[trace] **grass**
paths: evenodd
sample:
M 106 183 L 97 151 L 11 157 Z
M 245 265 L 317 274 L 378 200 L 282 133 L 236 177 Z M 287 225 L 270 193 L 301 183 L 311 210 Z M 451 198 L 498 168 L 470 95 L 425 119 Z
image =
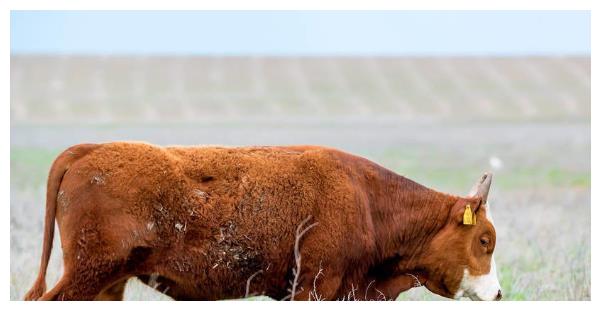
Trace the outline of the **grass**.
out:
M 36 188 L 42 185 L 45 185 L 47 174 L 54 159 L 62 151 L 56 150 L 50 150 L 42 148 L 11 148 L 10 152 L 11 174 L 11 186 L 21 188 L 31 187 Z

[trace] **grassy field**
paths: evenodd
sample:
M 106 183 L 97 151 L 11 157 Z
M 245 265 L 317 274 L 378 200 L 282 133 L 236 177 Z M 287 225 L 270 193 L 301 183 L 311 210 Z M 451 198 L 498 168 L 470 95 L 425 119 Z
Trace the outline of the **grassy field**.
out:
M 491 200 L 498 236 L 496 258 L 505 299 L 514 300 L 590 300 L 590 209 L 590 58 L 458 59 L 338 59 L 116 58 L 19 56 L 11 58 L 11 268 L 11 300 L 20 300 L 33 282 L 39 266 L 45 197 L 45 179 L 52 160 L 64 148 L 75 143 L 120 140 L 141 140 L 163 145 L 190 144 L 246 145 L 309 144 L 333 146 L 365 157 L 432 188 L 456 194 L 465 194 L 484 170 L 495 172 Z M 169 299 L 136 281 L 131 281 L 126 290 L 126 300 Z M 61 274 L 61 246 L 56 239 L 47 280 L 50 288 Z M 441 298 L 420 287 L 402 294 L 400 300 L 429 300 Z

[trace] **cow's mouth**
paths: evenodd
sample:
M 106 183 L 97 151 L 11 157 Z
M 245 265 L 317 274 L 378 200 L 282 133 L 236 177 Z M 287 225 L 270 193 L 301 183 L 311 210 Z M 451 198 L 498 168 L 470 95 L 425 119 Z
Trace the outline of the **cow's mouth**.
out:
M 489 298 L 491 299 L 485 299 L 481 297 L 477 294 L 473 293 L 467 293 L 469 292 L 464 293 L 463 297 L 466 297 L 473 301 L 498 301 L 502 299 L 502 297 L 501 290 L 498 290 L 497 295 L 494 297 Z
M 484 299 L 480 298 L 478 295 L 474 294 L 472 295 L 465 295 L 465 297 L 466 297 L 473 301 L 484 301 Z

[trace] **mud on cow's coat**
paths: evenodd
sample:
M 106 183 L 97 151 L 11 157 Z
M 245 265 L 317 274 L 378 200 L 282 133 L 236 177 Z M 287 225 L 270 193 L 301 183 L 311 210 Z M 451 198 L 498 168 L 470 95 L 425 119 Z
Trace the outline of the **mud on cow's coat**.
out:
M 486 173 L 466 197 L 446 194 L 429 189 L 363 158 L 330 148 L 313 146 L 257 147 L 228 148 L 222 147 L 160 147 L 143 143 L 104 143 L 71 146 L 56 158 L 49 172 L 42 260 L 38 277 L 25 298 L 29 300 L 122 300 L 126 281 L 133 276 L 176 299 L 210 300 L 243 297 L 250 294 L 262 294 L 277 299 L 395 299 L 400 292 L 422 285 L 443 297 L 493 300 L 502 297 L 492 256 L 496 238 L 487 200 L 492 175 Z M 65 273 L 53 288 L 46 292 L 45 276 L 53 239 L 55 220 L 59 226 Z

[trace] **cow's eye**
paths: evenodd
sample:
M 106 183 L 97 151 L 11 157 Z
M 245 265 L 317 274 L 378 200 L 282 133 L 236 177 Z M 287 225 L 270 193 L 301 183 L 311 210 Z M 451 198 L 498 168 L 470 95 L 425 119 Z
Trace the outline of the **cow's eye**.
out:
M 488 246 L 489 242 L 489 239 L 486 237 L 482 237 L 481 239 L 480 237 L 480 242 L 482 246 Z

